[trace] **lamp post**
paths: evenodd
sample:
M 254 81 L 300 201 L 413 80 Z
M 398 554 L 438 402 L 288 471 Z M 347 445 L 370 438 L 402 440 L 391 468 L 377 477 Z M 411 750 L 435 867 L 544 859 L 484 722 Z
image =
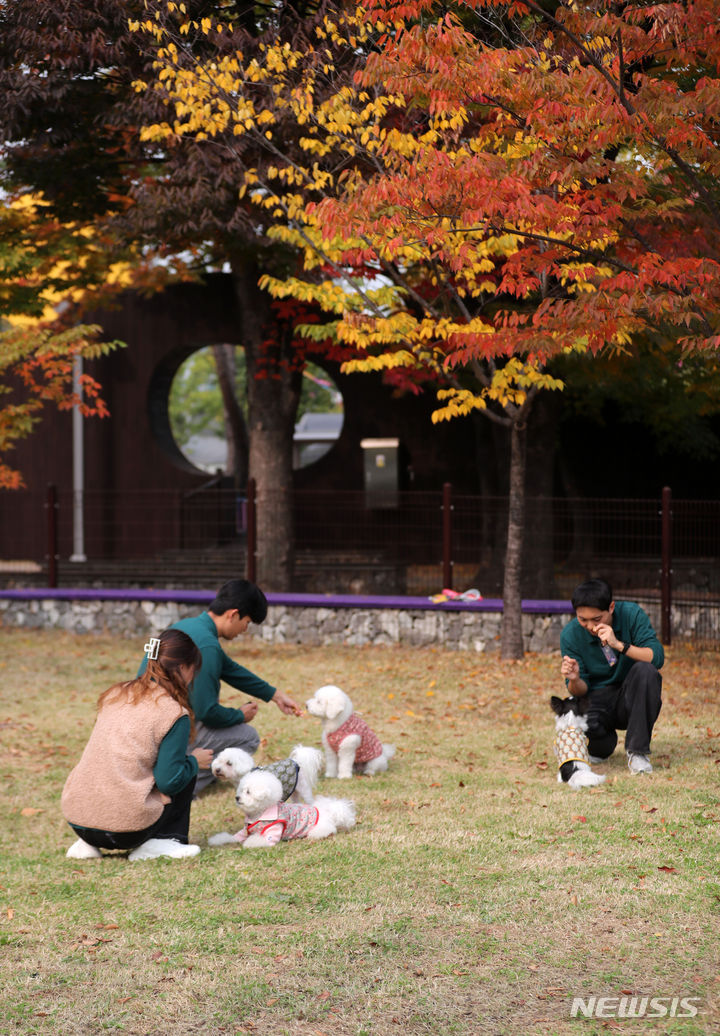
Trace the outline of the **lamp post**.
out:
M 78 406 L 74 406 L 72 413 L 73 475 L 73 552 L 70 557 L 70 562 L 85 562 L 87 558 L 85 553 L 84 534 L 84 453 L 83 418 Z M 73 393 L 79 400 L 82 393 L 82 380 L 83 364 L 82 357 L 76 355 L 73 359 Z

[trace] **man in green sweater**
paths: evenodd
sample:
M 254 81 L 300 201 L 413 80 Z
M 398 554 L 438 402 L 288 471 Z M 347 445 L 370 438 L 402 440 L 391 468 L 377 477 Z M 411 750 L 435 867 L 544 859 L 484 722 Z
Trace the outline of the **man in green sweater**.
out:
M 602 761 L 613 753 L 617 744 L 617 729 L 626 729 L 625 745 L 630 773 L 637 774 L 653 772 L 649 759 L 652 730 L 661 709 L 662 678 L 659 671 L 664 664 L 664 651 L 644 610 L 633 602 L 614 602 L 610 585 L 602 579 L 591 579 L 579 585 L 571 598 L 575 616 L 561 632 L 561 673 L 571 696 L 587 697 L 588 749 L 593 762 Z
M 202 655 L 202 665 L 191 686 L 190 699 L 195 721 L 195 735 L 187 751 L 199 748 L 210 749 L 216 754 L 226 748 L 239 747 L 252 754 L 257 750 L 260 738 L 254 727 L 249 724 L 258 711 L 258 700 L 247 701 L 240 709 L 224 706 L 219 703 L 221 681 L 261 701 L 272 702 L 285 714 L 302 715 L 302 710 L 294 700 L 230 658 L 221 647 L 220 638 L 230 641 L 246 631 L 251 622 L 259 625 L 266 618 L 268 605 L 264 594 L 255 584 L 247 580 L 236 579 L 223 584 L 206 611 L 197 616 L 180 620 L 171 627 L 182 630 L 195 642 Z M 195 788 L 196 795 L 215 780 L 210 769 L 199 769 Z M 140 666 L 139 673 L 143 672 L 147 659 Z

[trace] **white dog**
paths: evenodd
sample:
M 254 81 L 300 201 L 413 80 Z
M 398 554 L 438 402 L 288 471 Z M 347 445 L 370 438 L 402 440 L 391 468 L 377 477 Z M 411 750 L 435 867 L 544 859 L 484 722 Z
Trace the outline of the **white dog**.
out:
M 309 713 L 322 719 L 322 741 L 325 752 L 326 764 L 325 777 L 352 778 L 354 768 L 368 776 L 388 770 L 388 762 L 395 754 L 395 746 L 382 743 L 365 721 L 354 711 L 350 697 L 338 687 L 333 685 L 326 685 L 319 688 L 305 706 Z
M 279 779 L 266 770 L 254 769 L 243 777 L 238 785 L 236 801 L 245 814 L 246 825 L 233 836 L 225 832 L 209 837 L 209 845 L 216 846 L 238 842 L 245 848 L 265 848 L 274 846 L 280 841 L 302 838 L 316 840 L 328 837 L 340 831 L 349 831 L 355 824 L 355 806 L 351 800 L 322 797 L 318 797 L 312 805 L 282 802 L 282 788 Z
M 239 748 L 228 748 L 221 751 L 213 761 L 211 768 L 215 777 L 223 777 L 234 781 L 236 785 L 244 775 L 256 768 L 273 773 L 280 781 L 283 791 L 282 800 L 286 801 L 312 803 L 315 789 L 321 771 L 323 759 L 322 753 L 317 749 L 297 744 L 292 750 L 288 758 L 277 762 L 266 764 L 259 766 L 249 753 Z
M 591 769 L 588 751 L 587 720 L 583 713 L 587 705 L 583 699 L 573 698 L 562 699 L 553 695 L 550 701 L 551 707 L 556 715 L 556 735 L 553 745 L 558 764 L 558 782 L 566 782 L 574 791 L 584 787 L 596 786 L 605 781 L 605 776 L 594 773 Z

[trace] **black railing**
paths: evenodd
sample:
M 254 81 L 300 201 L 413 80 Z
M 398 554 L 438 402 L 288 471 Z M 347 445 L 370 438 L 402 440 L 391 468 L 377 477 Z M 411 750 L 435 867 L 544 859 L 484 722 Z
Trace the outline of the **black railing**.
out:
M 255 578 L 257 527 L 275 521 L 272 496 L 258 515 L 253 485 L 242 495 L 213 481 L 192 494 L 161 490 L 117 493 L 86 490 L 82 502 L 85 563 L 68 561 L 76 548 L 72 491 L 2 492 L 0 498 L 5 532 L 0 543 L 0 576 L 19 585 L 31 581 L 27 563 L 33 562 L 48 585 L 197 585 L 210 586 L 234 573 Z M 426 595 L 448 586 L 461 590 L 476 586 L 485 597 L 501 597 L 508 499 L 457 494 L 446 484 L 440 492 L 398 492 L 391 507 L 370 506 L 364 491 L 295 491 L 292 498 L 296 560 L 289 590 Z M 612 582 L 617 596 L 660 601 L 663 639 L 669 643 L 672 599 L 696 602 L 699 607 L 720 608 L 720 501 L 673 500 L 668 489 L 657 499 L 528 498 L 526 508 L 526 541 L 523 572 L 522 596 L 537 599 L 567 599 L 576 583 L 590 574 L 603 574 Z

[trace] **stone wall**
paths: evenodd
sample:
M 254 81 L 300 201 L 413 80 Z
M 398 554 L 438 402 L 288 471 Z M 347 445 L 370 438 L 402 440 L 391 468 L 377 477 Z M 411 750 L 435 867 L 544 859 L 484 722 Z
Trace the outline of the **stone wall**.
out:
M 394 608 L 298 607 L 271 604 L 266 621 L 259 627 L 250 627 L 249 634 L 270 643 L 317 644 L 430 646 L 435 645 L 479 652 L 499 650 L 501 612 L 419 610 Z M 107 633 L 123 636 L 143 636 L 162 630 L 177 620 L 202 610 L 198 605 L 166 601 L 33 599 L 27 600 L 0 599 L 0 622 L 3 626 L 33 629 L 58 629 L 76 633 Z M 557 649 L 561 627 L 570 616 L 562 615 L 525 614 L 522 619 L 526 651 L 547 652 Z
M 353 646 L 375 645 L 438 646 L 476 652 L 499 651 L 501 612 L 488 607 L 447 610 L 441 607 L 413 607 L 409 598 L 408 607 L 303 605 L 270 602 L 267 620 L 259 627 L 251 626 L 248 634 L 269 643 L 321 645 L 342 644 Z M 186 594 L 188 601 L 133 599 L 127 591 L 124 599 L 16 598 L 3 596 L 0 590 L 0 625 L 31 629 L 58 629 L 76 633 L 107 633 L 127 637 L 144 636 L 162 630 L 179 619 L 200 612 L 210 600 L 207 596 Z M 546 653 L 558 650 L 560 632 L 571 616 L 568 603 L 547 601 L 545 611 L 537 605 L 523 614 L 524 647 L 529 652 Z M 720 612 L 691 603 L 672 606 L 673 642 L 688 642 L 698 639 L 720 643 Z M 660 607 L 658 602 L 642 602 L 656 630 L 660 631 Z

